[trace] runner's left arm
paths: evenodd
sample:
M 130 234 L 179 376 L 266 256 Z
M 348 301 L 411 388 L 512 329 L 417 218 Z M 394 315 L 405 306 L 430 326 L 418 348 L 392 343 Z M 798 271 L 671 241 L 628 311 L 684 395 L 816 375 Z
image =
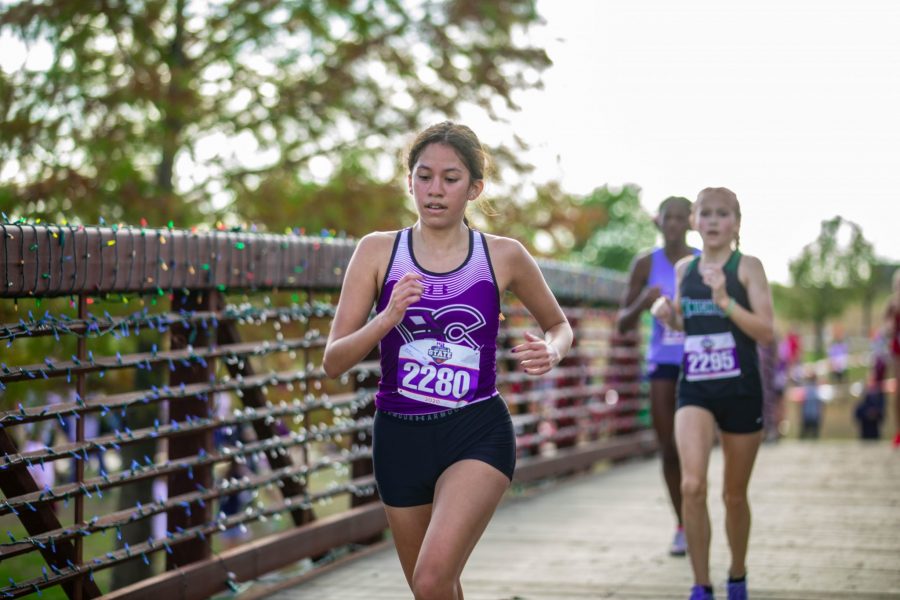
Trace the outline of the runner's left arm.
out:
M 509 288 L 519 299 L 535 319 L 543 332 L 543 339 L 529 332 L 525 334 L 526 341 L 511 349 L 526 372 L 531 375 L 540 375 L 549 371 L 560 362 L 570 349 L 574 335 L 571 327 L 560 306 L 545 280 L 535 260 L 519 242 L 512 240 L 505 240 L 508 245 Z
M 722 310 L 730 313 L 729 318 L 744 332 L 760 344 L 770 344 L 774 339 L 774 319 L 771 292 L 763 266 L 759 259 L 752 256 L 744 255 L 739 266 L 738 273 L 739 278 L 747 290 L 751 310 L 745 309 L 727 295 L 717 303 Z

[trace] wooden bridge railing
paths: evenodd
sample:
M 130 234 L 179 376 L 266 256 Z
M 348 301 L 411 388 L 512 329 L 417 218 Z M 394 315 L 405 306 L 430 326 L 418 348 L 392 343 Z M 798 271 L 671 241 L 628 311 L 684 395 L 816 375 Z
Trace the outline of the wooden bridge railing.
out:
M 0 342 L 0 528 L 9 538 L 0 545 L 0 596 L 19 597 L 52 587 L 70 598 L 138 596 L 165 594 L 170 598 L 204 598 L 306 558 L 320 557 L 333 549 L 381 537 L 386 527 L 371 475 L 369 443 L 378 360 L 365 361 L 337 381 L 326 380 L 319 364 L 335 297 L 354 244 L 351 240 L 229 231 L 196 232 L 170 229 L 66 227 L 0 223 Z M 544 261 L 541 266 L 576 330 L 576 347 L 557 369 L 537 380 L 514 370 L 508 351 L 498 352 L 499 384 L 513 414 L 520 457 L 515 479 L 521 483 L 586 469 L 595 461 L 648 452 L 655 448 L 642 413 L 636 340 L 611 335 L 612 314 L 625 282 L 616 274 Z M 506 304 L 500 346 L 510 347 L 535 325 L 519 306 Z

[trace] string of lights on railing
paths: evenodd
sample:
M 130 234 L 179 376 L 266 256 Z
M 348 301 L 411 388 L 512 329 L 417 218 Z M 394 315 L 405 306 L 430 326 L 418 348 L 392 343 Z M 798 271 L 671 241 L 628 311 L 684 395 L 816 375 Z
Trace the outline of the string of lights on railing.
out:
M 188 478 L 193 479 L 193 469 L 234 460 L 241 464 L 248 456 L 260 460 L 269 452 L 284 452 L 293 447 L 305 445 L 312 441 L 320 442 L 329 439 L 341 440 L 340 436 L 371 429 L 370 417 L 357 420 L 348 419 L 346 423 L 329 427 L 313 425 L 300 431 L 292 431 L 287 434 L 247 443 L 238 442 L 232 446 L 224 446 L 218 452 L 207 452 L 201 448 L 195 456 L 167 461 L 164 465 L 156 465 L 148 455 L 143 456 L 144 464 L 134 460 L 128 469 L 112 475 L 102 471 L 98 477 L 79 482 L 61 485 L 3 500 L 0 504 L 0 516 L 11 513 L 18 515 L 19 511 L 24 509 L 35 511 L 35 504 L 60 500 L 66 503 L 76 495 L 92 497 L 91 489 L 101 497 L 103 490 L 139 480 L 187 470 Z M 81 461 L 82 455 L 76 455 Z M 153 439 L 148 435 L 145 439 Z
M 135 336 L 139 334 L 142 326 L 162 334 L 175 325 L 195 327 L 199 323 L 203 329 L 215 328 L 220 321 L 233 320 L 240 324 L 251 323 L 263 324 L 270 319 L 282 322 L 294 321 L 304 323 L 311 318 L 329 318 L 333 316 L 335 306 L 325 302 L 315 302 L 279 308 L 266 307 L 262 308 L 246 304 L 239 306 L 231 305 L 220 311 L 190 311 L 182 309 L 179 313 L 151 314 L 148 306 L 129 315 L 116 317 L 105 310 L 101 319 L 89 311 L 86 319 L 74 319 L 63 313 L 56 317 L 48 311 L 38 318 L 28 309 L 28 319 L 20 318 L 18 322 L 0 326 L 0 340 L 6 340 L 9 348 L 17 338 L 24 337 L 30 338 L 51 334 L 59 342 L 61 333 L 77 337 L 96 338 L 111 335 L 116 338 L 129 336 L 133 327 Z
M 59 342 L 63 337 L 92 339 L 107 336 L 117 339 L 140 335 L 143 329 L 161 336 L 174 327 L 188 328 L 186 349 L 157 352 L 156 345 L 149 355 L 97 356 L 92 353 L 66 361 L 48 355 L 41 364 L 20 366 L 0 365 L 0 392 L 6 383 L 64 376 L 69 384 L 74 376 L 99 371 L 101 378 L 109 369 L 149 369 L 166 364 L 171 372 L 177 366 L 206 365 L 207 359 L 221 358 L 233 373 L 211 384 L 164 386 L 139 393 L 85 399 L 75 394 L 75 402 L 48 407 L 22 407 L 0 414 L 0 427 L 47 419 L 76 418 L 93 411 L 105 416 L 111 410 L 121 410 L 123 418 L 128 408 L 140 403 L 185 397 L 207 399 L 210 393 L 224 391 L 240 395 L 254 387 L 266 392 L 270 386 L 292 386 L 297 382 L 317 383 L 323 374 L 309 365 L 298 371 L 243 376 L 242 372 L 247 358 L 287 352 L 292 360 L 296 358 L 295 351 L 321 347 L 324 341 L 317 331 L 307 331 L 302 339 L 284 340 L 280 325 L 290 322 L 306 323 L 312 318 L 330 318 L 335 307 L 323 302 L 298 305 L 299 294 L 292 294 L 293 307 L 273 309 L 267 297 L 263 309 L 246 304 L 217 311 L 184 311 L 155 316 L 146 306 L 128 316 L 114 316 L 105 310 L 102 317 L 88 312 L 87 319 L 76 319 L 66 315 L 53 316 L 48 310 L 39 318 L 31 310 L 16 323 L 0 327 L 0 337 L 9 349 L 18 340 L 52 335 Z M 235 427 L 261 420 L 268 425 L 281 418 L 303 419 L 307 412 L 319 408 L 330 410 L 337 419 L 332 427 L 314 425 L 284 436 L 222 448 L 218 453 L 199 452 L 196 456 L 157 467 L 148 456 L 122 473 L 111 475 L 101 471 L 101 477 L 64 486 L 50 487 L 36 493 L 6 499 L 1 511 L 33 510 L 36 503 L 62 500 L 67 504 L 72 496 L 98 494 L 108 487 L 185 470 L 193 478 L 192 470 L 219 462 L 261 460 L 269 453 L 284 453 L 296 445 L 306 445 L 311 441 L 340 440 L 342 435 L 370 431 L 372 422 L 343 419 L 371 400 L 370 390 L 336 397 L 308 395 L 301 401 L 258 409 L 236 410 L 234 418 L 218 419 L 192 417 L 151 428 L 132 430 L 125 426 L 112 434 L 82 442 L 25 453 L 7 454 L 0 470 L 21 465 L 45 468 L 45 463 L 62 457 L 85 461 L 90 453 L 154 438 L 195 433 L 203 430 Z M 222 320 L 258 326 L 271 321 L 276 331 L 275 340 L 196 349 L 191 346 L 200 330 L 216 329 Z M 243 518 L 217 519 L 207 525 L 167 534 L 171 544 L 212 532 L 224 522 L 229 526 L 307 505 L 340 492 L 371 495 L 371 483 L 367 489 L 347 484 L 338 489 L 315 495 L 298 496 L 273 509 L 256 508 L 255 513 Z M 310 470 L 338 464 L 328 457 L 316 465 L 284 468 L 247 482 L 202 494 L 206 499 L 250 488 L 257 490 L 287 477 L 303 483 Z M 83 256 L 71 244 L 69 256 L 60 258 L 55 271 L 43 267 L 36 271 L 33 289 L 45 293 L 58 293 L 80 285 L 74 277 L 68 286 L 62 285 L 64 262 L 92 259 L 85 245 Z M 176 263 L 159 259 L 160 248 L 175 239 L 166 234 L 140 231 L 141 237 L 157 236 L 157 275 L 140 274 L 142 283 L 157 282 L 157 297 L 166 295 L 165 288 L 171 288 L 170 300 L 179 286 L 166 283 L 163 276 Z M 12 597 L 61 583 L 66 578 L 58 566 L 49 566 L 57 575 L 49 577 L 45 568 L 43 578 L 11 585 L 16 589 L 2 589 L 2 596 Z M 135 235 L 121 236 L 115 225 L 110 236 L 97 229 L 99 235 L 100 251 L 131 239 L 133 257 Z M 97 296 L 80 297 L 90 305 L 97 299 L 129 303 L 126 295 L 101 294 L 104 270 L 101 262 Z M 18 233 L 12 228 L 2 228 L 2 238 L 25 243 L 25 227 L 30 227 L 33 239 L 38 236 L 38 228 L 20 223 Z M 42 252 L 35 241 L 28 249 L 34 265 L 52 261 L 55 251 Z M 27 538 L 22 542 L 33 547 L 54 546 L 59 538 L 47 533 L 43 537 Z M 182 501 L 189 512 L 191 503 L 183 498 L 158 505 L 144 514 L 177 508 Z M 96 515 L 84 529 L 68 529 L 64 534 L 70 537 L 88 535 L 97 522 Z M 59 247 L 65 247 L 66 234 L 75 232 L 59 226 L 47 235 L 59 239 Z M 102 562 L 111 565 L 123 559 L 121 553 L 107 553 L 108 560 L 94 559 L 91 571 Z M 257 279 L 265 286 L 265 273 L 251 264 L 245 279 Z M 360 381 L 370 375 L 365 367 L 345 376 L 345 384 L 355 374 Z M 368 451 L 344 455 L 342 461 L 368 457 Z M 9 261 L 5 265 L 5 287 L 12 287 Z M 81 267 L 81 291 L 86 291 L 87 272 Z M 48 283 L 55 278 L 58 286 L 41 289 L 40 280 Z M 133 280 L 134 262 L 129 264 L 126 285 Z M 232 250 L 241 251 L 247 249 L 244 241 L 236 241 Z M 115 262 L 113 281 L 118 281 L 120 270 L 116 253 Z M 186 249 L 200 255 L 198 239 Z M 119 528 L 123 523 L 114 520 L 101 529 Z M 215 265 L 203 264 L 208 276 L 215 272 Z M 229 287 L 221 283 L 213 289 L 225 293 Z M 299 272 L 309 265 L 301 263 L 294 271 Z M 70 565 L 73 574 L 79 571 L 77 565 Z M 24 258 L 20 275 L 24 284 Z M 236 273 L 230 264 L 225 273 Z M 25 249 L 20 247 L 20 257 L 25 257 Z M 35 298 L 36 306 L 40 307 L 41 297 Z M 75 298 L 70 296 L 70 303 L 74 308 Z M 153 546 L 152 539 L 143 545 Z M 188 265 L 189 274 L 196 270 Z
M 7 532 L 11 543 L 0 543 L 0 560 L 16 555 L 34 547 L 44 548 L 49 545 L 55 551 L 55 543 L 80 535 L 84 536 L 112 529 L 117 529 L 136 520 L 180 507 L 189 512 L 193 503 L 203 506 L 205 501 L 244 491 L 277 486 L 287 478 L 305 485 L 309 475 L 318 471 L 331 468 L 339 475 L 347 475 L 346 466 L 348 462 L 371 457 L 371 449 L 355 445 L 349 449 L 343 449 L 338 456 L 327 456 L 319 459 L 311 465 L 295 465 L 274 470 L 264 475 L 225 477 L 211 487 L 163 500 L 159 499 L 151 503 L 138 505 L 133 509 L 129 509 L 102 517 L 96 515 L 82 526 L 63 528 L 20 539 Z
M 93 582 L 95 571 L 107 568 L 124 561 L 139 557 L 149 565 L 148 554 L 164 550 L 171 555 L 173 545 L 193 539 L 205 539 L 207 535 L 219 532 L 257 520 L 264 521 L 271 517 L 280 518 L 282 513 L 302 508 L 307 509 L 318 503 L 325 504 L 337 495 L 349 493 L 358 497 L 371 496 L 374 492 L 374 481 L 370 476 L 361 480 L 334 484 L 326 491 L 287 498 L 268 507 L 258 502 L 255 507 L 248 506 L 241 515 L 226 516 L 220 512 L 214 520 L 189 528 L 177 528 L 175 532 L 167 531 L 163 540 L 156 540 L 151 537 L 144 542 L 133 545 L 126 543 L 122 549 L 105 553 L 104 558 L 95 557 L 87 565 L 87 577 Z M 30 593 L 40 594 L 40 590 L 63 583 L 83 574 L 84 568 L 68 561 L 65 568 L 50 564 L 51 576 L 46 567 L 42 567 L 42 577 L 16 583 L 13 577 L 9 578 L 10 587 L 0 588 L 0 596 L 8 598 L 20 597 Z M 233 589 L 233 577 L 224 583 Z
M 279 322 L 287 320 L 305 321 L 310 317 L 331 317 L 335 306 L 325 303 L 315 305 L 295 306 L 285 310 L 251 308 L 231 309 L 215 313 L 208 312 L 196 313 L 185 311 L 181 314 L 148 315 L 146 309 L 124 318 L 112 318 L 107 311 L 103 321 L 92 315 L 87 320 L 71 320 L 65 314 L 57 318 L 47 313 L 37 321 L 29 310 L 29 322 L 21 319 L 18 325 L 0 325 L 0 339 L 7 339 L 8 348 L 17 337 L 31 337 L 51 330 L 58 341 L 60 332 L 89 338 L 92 333 L 97 337 L 110 333 L 118 339 L 132 335 L 130 327 L 134 327 L 133 335 L 139 335 L 141 325 L 145 325 L 159 333 L 164 333 L 170 326 L 200 323 L 202 328 L 217 327 L 220 319 L 263 325 L 269 317 L 276 317 L 276 340 L 280 343 L 273 347 L 267 342 L 258 344 L 247 350 L 246 345 L 222 346 L 196 352 L 190 346 L 186 349 L 159 352 L 154 344 L 149 359 L 146 354 L 97 358 L 89 351 L 86 365 L 73 355 L 70 361 L 58 361 L 46 356 L 43 365 L 12 367 L 0 362 L 0 391 L 5 383 L 27 378 L 31 379 L 56 377 L 64 375 L 69 383 L 73 374 L 133 367 L 149 370 L 155 363 L 168 362 L 169 370 L 174 370 L 176 359 L 187 367 L 192 360 L 205 367 L 205 358 L 226 356 L 229 360 L 237 355 L 259 356 L 270 353 L 322 346 L 325 340 L 315 330 L 307 332 L 303 340 L 284 341 Z M 194 341 L 197 330 L 194 326 L 188 339 L 189 344 Z M 505 332 L 504 336 L 516 335 L 516 332 Z
M 316 408 L 325 408 L 332 409 L 340 403 L 326 396 L 318 397 L 309 394 L 306 402 L 300 405 L 298 400 L 295 400 L 295 406 L 291 408 L 283 408 L 280 410 L 272 410 L 265 412 L 260 412 L 255 410 L 251 407 L 243 411 L 236 411 L 236 414 L 242 414 L 242 418 L 230 422 L 208 423 L 201 420 L 197 420 L 189 426 L 197 428 L 204 426 L 213 426 L 232 425 L 242 422 L 250 421 L 262 418 L 271 419 L 279 416 L 292 415 L 296 418 L 306 411 Z M 301 444 L 307 442 L 310 438 L 299 436 L 290 443 L 285 444 L 268 442 L 249 446 L 242 448 L 239 452 L 234 452 L 230 449 L 226 449 L 224 454 L 240 459 L 240 455 L 263 451 L 270 451 L 277 450 L 283 452 L 286 447 L 296 444 Z M 63 577 L 49 578 L 45 577 L 42 582 L 32 581 L 17 587 L 16 589 L 28 588 L 29 592 L 33 588 L 39 592 L 40 588 L 56 584 L 62 581 Z M 267 383 L 272 384 L 301 380 L 306 378 L 306 374 L 304 373 L 299 376 L 279 377 L 266 376 Z M 300 467 L 291 472 L 283 470 L 278 472 L 273 476 L 269 476 L 269 481 L 273 480 L 285 475 L 295 475 L 307 471 L 307 467 Z M 363 430 L 368 430 L 372 424 L 365 422 L 360 423 L 355 423 L 353 427 L 339 431 L 337 435 L 350 431 Z M 351 401 L 350 410 L 355 411 L 367 398 L 359 394 L 359 398 Z M 329 435 L 333 434 L 335 430 L 317 432 L 315 426 L 313 426 L 313 431 L 316 440 L 320 440 L 324 439 L 323 435 Z M 240 392 L 241 390 L 252 386 L 254 382 L 247 382 L 247 385 L 231 385 L 230 389 Z M 92 482 L 86 482 L 79 485 L 80 492 L 90 495 L 88 489 Z M 39 540 L 32 540 L 33 543 L 45 543 L 49 542 L 52 546 L 54 541 L 51 535 L 49 540 L 46 539 L 42 542 Z M 364 370 L 362 370 L 357 373 L 358 378 L 362 379 L 370 375 Z M 240 360 L 237 353 L 229 355 L 228 360 L 233 361 Z M 360 494 L 360 490 L 346 487 L 341 489 L 348 490 L 356 494 Z M 3 595 L 8 597 L 17 595 L 4 590 Z M 55 494 L 51 489 L 49 496 L 50 498 L 59 497 L 59 494 Z M 140 465 L 132 465 L 132 471 L 142 468 Z M 154 431 L 156 432 L 146 434 L 154 437 L 162 432 Z M 187 462 L 196 465 L 203 461 L 196 460 Z M 67 501 L 72 492 L 62 494 Z M 129 432 L 134 440 L 140 437 L 133 434 L 136 432 Z M 109 560 L 107 566 L 114 564 L 117 560 Z M 248 518 L 256 518 L 264 513 L 258 511 L 260 515 L 254 515 Z M 130 405 L 132 402 L 127 402 L 120 405 L 121 406 Z M 69 535 L 77 535 L 78 532 L 68 532 Z M 365 490 L 363 494 L 368 495 L 372 492 Z M 207 532 L 212 531 L 212 526 L 206 528 Z M 230 519 L 229 525 L 235 523 L 234 519 Z M 152 547 L 152 540 L 148 540 L 148 545 Z M 177 429 L 177 426 L 172 425 L 169 429 Z M 145 457 L 145 461 L 150 465 L 149 458 Z M 101 562 L 97 559 L 94 559 L 95 564 Z M 367 400 L 371 400 L 371 396 L 368 396 Z M 166 506 L 173 506 L 169 502 Z M 285 506 L 290 507 L 290 502 Z M 185 533 L 180 536 L 185 538 Z M 7 462 L 15 462 L 15 458 L 13 460 Z M 121 555 L 117 559 L 122 560 Z M 50 567 L 55 570 L 59 570 L 54 567 Z M 96 489 L 98 484 L 94 483 Z M 85 409 L 90 408 L 85 405 Z M 126 479 L 124 476 L 121 481 Z M 159 396 L 158 392 L 154 393 Z M 158 469 L 155 474 L 159 473 Z M 102 449 L 101 445 L 98 449 Z M 221 528 L 221 524 L 217 525 Z
M 246 390 L 284 385 L 288 391 L 293 391 L 293 383 L 312 381 L 318 383 L 325 376 L 321 369 L 308 365 L 305 369 L 282 372 L 244 376 L 239 374 L 233 377 L 226 375 L 222 379 L 200 384 L 180 384 L 176 390 L 165 384 L 160 387 L 152 386 L 150 390 L 107 396 L 96 396 L 85 400 L 75 393 L 75 402 L 36 407 L 25 407 L 19 404 L 16 410 L 0 411 L 0 428 L 11 423 L 18 424 L 57 418 L 61 424 L 66 415 L 78 419 L 82 413 L 100 412 L 103 417 L 110 411 L 119 410 L 121 414 L 131 406 L 188 397 L 200 397 L 211 393 L 230 391 L 241 398 Z M 365 362 L 359 364 L 343 375 L 341 381 L 346 384 L 352 376 L 359 382 L 380 371 L 376 362 Z M 229 356 L 225 361 L 239 361 L 238 356 Z
M 346 418 L 342 424 L 329 427 L 311 426 L 309 431 L 293 432 L 288 435 L 252 443 L 225 447 L 217 454 L 198 454 L 197 458 L 170 463 L 169 468 L 158 468 L 145 456 L 146 465 L 133 464 L 129 475 L 124 472 L 115 482 L 107 478 L 103 486 L 97 480 L 80 483 L 76 489 L 57 488 L 58 494 L 51 490 L 46 498 L 21 497 L 7 500 L 3 507 L 15 512 L 17 507 L 34 509 L 28 501 L 49 501 L 63 497 L 67 500 L 74 493 L 82 493 L 90 496 L 89 488 L 92 484 L 101 495 L 100 488 L 136 480 L 135 471 L 141 473 L 139 478 L 155 477 L 186 468 L 190 471 L 194 466 L 232 460 L 241 462 L 253 454 L 258 461 L 268 452 L 276 451 L 283 452 L 289 447 L 305 444 L 312 440 L 321 441 L 328 439 L 340 441 L 342 435 L 371 429 L 371 419 L 353 420 Z M 256 490 L 281 484 L 287 477 L 304 485 L 310 472 L 326 468 L 342 467 L 346 472 L 347 462 L 370 457 L 370 449 L 354 445 L 351 450 L 343 450 L 340 459 L 326 457 L 311 465 L 303 465 L 276 470 L 265 476 L 241 481 L 230 479 L 223 480 L 218 489 L 210 491 L 197 484 L 200 494 L 191 501 L 183 497 L 173 498 L 152 508 L 138 506 L 135 512 L 128 514 L 127 522 L 180 506 L 189 512 L 191 503 L 235 493 L 250 488 Z M 175 537 L 169 531 L 169 544 L 190 539 L 235 525 L 297 508 L 310 508 L 314 502 L 326 500 L 334 495 L 347 492 L 360 496 L 369 496 L 372 492 L 371 482 L 361 487 L 351 483 L 332 488 L 329 492 L 285 500 L 280 506 L 266 509 L 262 507 L 241 519 L 229 518 L 223 528 L 223 514 L 206 526 L 180 531 Z M 52 532 L 18 541 L 9 533 L 13 545 L 24 544 L 36 547 L 54 547 L 57 541 L 80 535 L 85 536 L 97 531 L 116 529 L 121 540 L 121 522 L 108 522 L 98 526 L 100 517 L 96 516 L 83 527 L 66 529 L 54 536 Z M 56 577 L 49 577 L 45 569 L 43 578 L 17 584 L 11 581 L 12 586 L 0 591 L 4 597 L 17 597 L 23 589 L 36 591 L 63 582 L 81 570 L 70 563 L 69 574 L 51 564 Z M 124 553 L 107 553 L 107 561 L 95 558 L 90 566 L 92 579 L 94 568 L 105 568 L 132 557 L 127 544 Z M 131 547 L 134 552 L 157 551 L 151 538 L 141 546 Z M 328 398 L 321 398 L 317 404 L 323 408 L 340 404 Z M 263 415 L 251 411 L 243 411 L 247 420 Z M 171 551 L 167 543 L 163 542 L 167 550 Z M 265 418 L 275 418 L 270 414 Z
M 292 417 L 295 423 L 300 423 L 305 414 L 312 410 L 322 408 L 330 410 L 338 418 L 353 414 L 373 400 L 372 390 L 361 389 L 354 393 L 331 397 L 326 394 L 319 396 L 308 394 L 305 401 L 295 399 L 291 405 L 284 401 L 278 406 L 270 406 L 262 410 L 252 407 L 234 410 L 234 418 L 227 419 L 191 417 L 180 423 L 174 419 L 167 425 L 161 425 L 156 418 L 153 427 L 135 430 L 124 428 L 121 432 L 117 429 L 111 434 L 80 442 L 75 442 L 53 447 L 47 446 L 41 450 L 12 454 L 5 453 L 0 459 L 0 471 L 19 464 L 43 468 L 46 462 L 68 458 L 87 461 L 90 453 L 95 451 L 104 452 L 110 447 L 120 451 L 121 446 L 178 434 L 185 434 L 212 429 L 228 428 L 259 421 L 269 424 L 282 417 Z
M 100 372 L 101 377 L 108 370 L 135 368 L 151 370 L 154 365 L 167 364 L 170 371 L 175 371 L 176 361 L 187 368 L 193 363 L 206 368 L 208 358 L 231 358 L 237 356 L 262 356 L 273 353 L 323 347 L 325 339 L 316 331 L 309 331 L 300 339 L 292 339 L 273 342 L 268 341 L 236 343 L 197 349 L 190 345 L 183 349 L 163 351 L 153 348 L 150 353 L 123 355 L 118 352 L 113 356 L 94 357 L 93 351 L 89 351 L 85 362 L 73 355 L 69 361 L 64 360 L 57 363 L 49 357 L 45 357 L 43 365 L 30 365 L 18 367 L 10 367 L 4 363 L 0 363 L 0 382 L 8 383 L 28 379 L 59 377 L 65 376 L 68 383 L 72 376 L 81 373 Z
M 204 507 L 206 501 L 246 491 L 277 487 L 287 478 L 305 485 L 310 474 L 327 469 L 333 469 L 338 477 L 348 475 L 347 465 L 352 461 L 371 458 L 371 448 L 355 445 L 349 449 L 343 449 L 338 456 L 331 455 L 323 457 L 309 465 L 294 465 L 274 470 L 262 475 L 223 478 L 209 488 L 197 485 L 197 491 L 145 504 L 138 503 L 136 507 L 103 517 L 96 515 L 82 525 L 63 528 L 19 539 L 7 532 L 10 542 L 0 543 L 0 560 L 22 553 L 25 549 L 51 547 L 55 552 L 55 544 L 73 537 L 89 535 L 114 529 L 121 533 L 121 527 L 142 518 L 147 518 L 171 509 L 182 508 L 189 513 L 192 503 Z

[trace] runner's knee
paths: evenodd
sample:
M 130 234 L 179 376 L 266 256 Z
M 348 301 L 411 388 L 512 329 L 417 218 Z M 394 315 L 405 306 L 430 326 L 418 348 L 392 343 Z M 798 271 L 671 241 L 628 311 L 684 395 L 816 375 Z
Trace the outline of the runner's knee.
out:
M 733 509 L 739 509 L 748 505 L 748 497 L 746 491 L 737 491 L 725 489 L 722 496 L 726 510 Z
M 707 483 L 705 478 L 682 475 L 681 488 L 682 494 L 685 500 L 704 500 L 705 502 L 707 491 Z
M 445 572 L 440 567 L 433 564 L 429 565 L 427 560 L 424 563 L 417 566 L 413 575 L 412 588 L 413 593 L 416 600 L 424 600 L 439 599 L 451 597 L 452 591 L 456 583 L 456 578 Z

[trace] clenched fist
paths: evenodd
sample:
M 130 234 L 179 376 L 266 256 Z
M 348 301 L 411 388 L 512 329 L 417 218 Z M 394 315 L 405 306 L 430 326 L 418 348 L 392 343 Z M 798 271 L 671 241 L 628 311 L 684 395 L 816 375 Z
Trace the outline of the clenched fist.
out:
M 408 307 L 419 301 L 424 290 L 423 285 L 421 282 L 422 275 L 415 273 L 407 273 L 396 283 L 393 289 L 387 306 L 383 312 L 384 317 L 392 327 L 399 325 L 403 318 Z

